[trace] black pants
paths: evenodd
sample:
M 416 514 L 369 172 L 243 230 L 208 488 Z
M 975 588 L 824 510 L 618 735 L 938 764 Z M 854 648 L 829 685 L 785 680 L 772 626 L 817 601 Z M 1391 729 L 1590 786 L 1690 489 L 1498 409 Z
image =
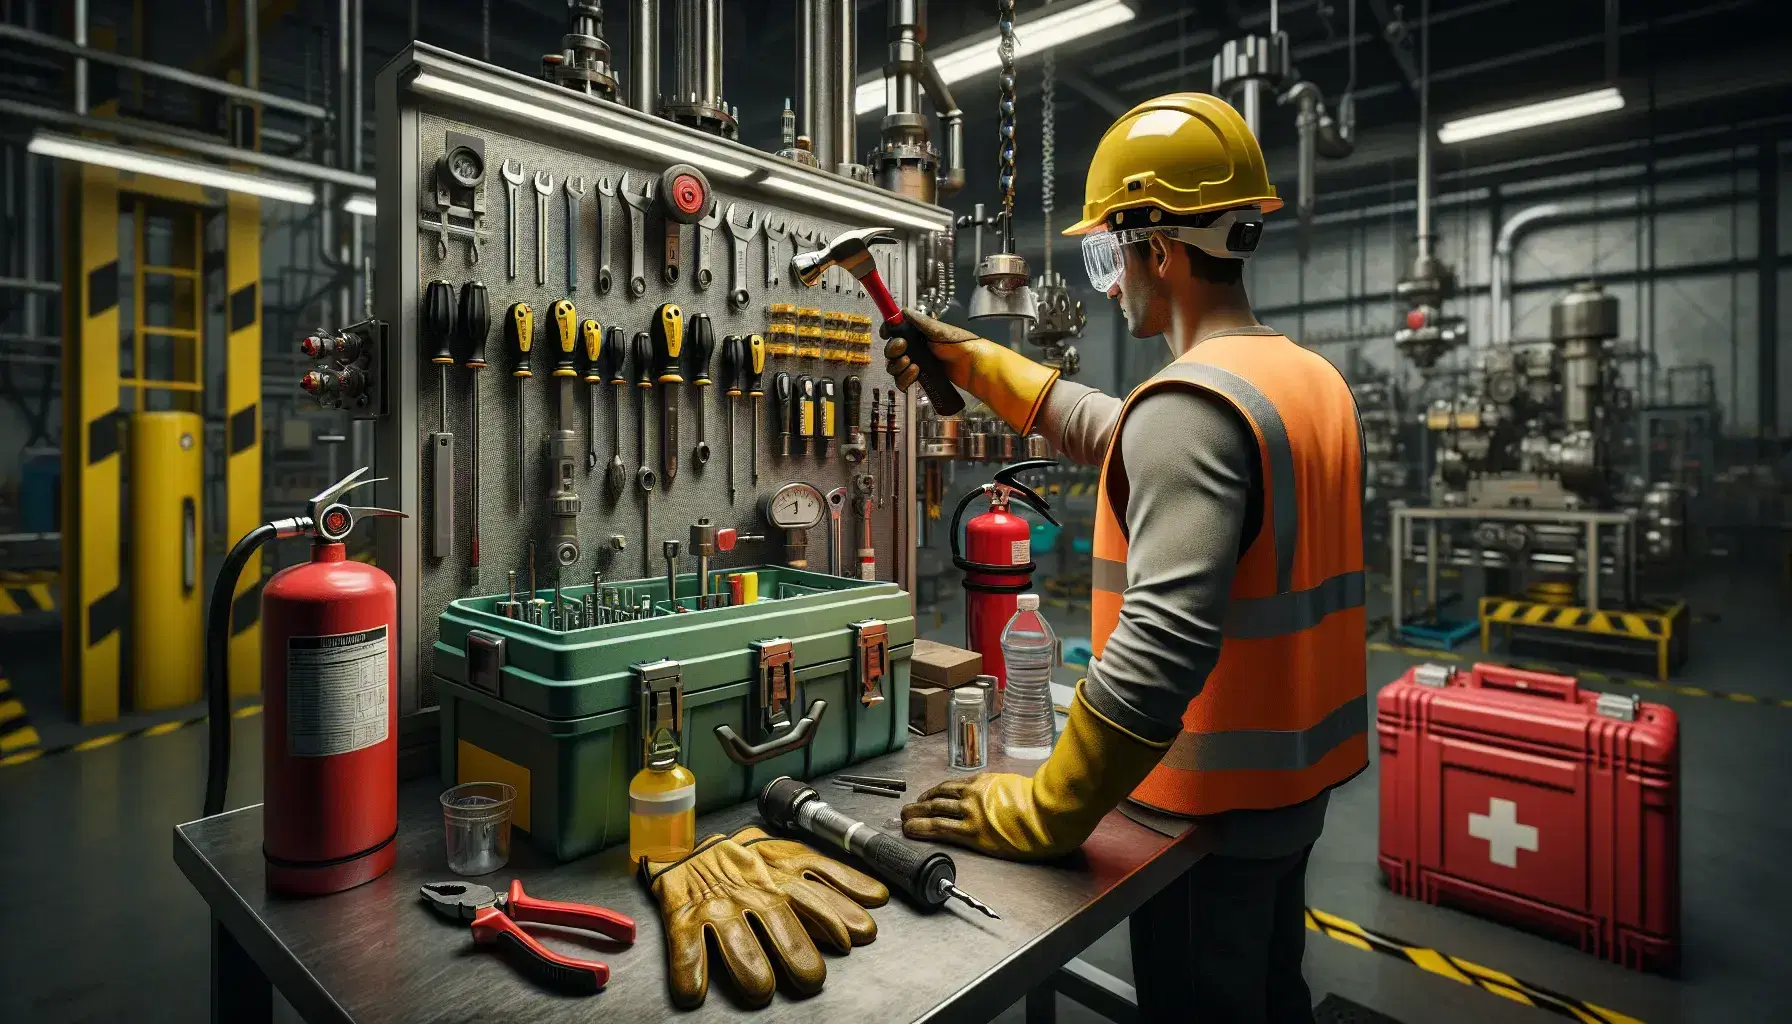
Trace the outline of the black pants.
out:
M 1148 1023 L 1182 1021 L 1198 1024 L 1312 1024 L 1311 996 L 1303 977 L 1305 880 L 1310 848 L 1275 860 L 1208 856 L 1133 914 L 1130 920 L 1132 958 L 1141 1020 Z

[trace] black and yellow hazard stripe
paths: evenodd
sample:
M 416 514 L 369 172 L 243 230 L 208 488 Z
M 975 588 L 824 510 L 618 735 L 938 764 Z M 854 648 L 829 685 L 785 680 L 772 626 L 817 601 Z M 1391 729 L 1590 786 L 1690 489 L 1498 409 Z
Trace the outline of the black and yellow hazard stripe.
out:
M 162 722 L 134 729 L 99 735 L 49 748 L 26 749 L 0 757 L 0 767 L 21 764 L 60 754 L 82 752 L 111 746 L 128 739 L 166 735 L 207 721 L 206 714 L 193 717 Z M 231 714 L 236 720 L 251 717 L 262 713 L 262 705 L 250 704 L 235 709 Z
M 1738 703 L 1792 709 L 1792 699 L 1770 697 L 1663 682 L 1645 677 L 1617 675 L 1580 667 L 1570 667 L 1529 660 L 1509 662 L 1515 667 L 1571 675 L 1583 682 L 1618 684 L 1684 696 L 1718 699 Z M 1467 660 L 1458 652 L 1389 644 L 1372 640 L 1366 646 L 1370 652 L 1403 654 L 1420 660 L 1461 662 Z
M 1306 910 L 1306 927 L 1352 947 L 1389 956 L 1464 985 L 1474 987 L 1522 1004 L 1536 1007 L 1585 1024 L 1643 1024 L 1639 1019 L 1614 1010 L 1588 1003 L 1501 972 L 1427 947 L 1417 946 L 1313 908 Z
M 1688 614 L 1685 602 L 1676 602 L 1660 609 L 1614 610 L 1585 608 L 1554 601 L 1530 601 L 1497 596 L 1479 598 L 1478 607 L 1483 653 L 1490 649 L 1491 628 L 1495 625 L 1565 631 L 1636 643 L 1653 648 L 1656 655 L 1658 679 L 1665 683 L 1669 676 L 1671 651 L 1677 626 L 1684 626 Z
M 65 471 L 62 476 L 62 537 L 63 697 L 70 716 L 83 724 L 115 720 L 118 716 L 125 599 L 120 583 L 121 441 L 119 350 L 119 173 L 96 165 L 72 163 L 63 164 L 65 237 L 63 378 Z
M 225 260 L 227 340 L 225 357 L 226 459 L 225 467 L 226 533 L 232 542 L 263 523 L 262 506 L 261 388 L 262 342 L 261 245 L 260 202 L 254 197 L 232 192 L 228 200 Z M 232 697 L 258 692 L 260 676 L 260 598 L 262 583 L 261 554 L 252 555 L 239 577 L 232 607 L 228 660 Z
M 21 615 L 36 612 L 54 612 L 58 606 L 56 596 L 59 585 L 57 573 L 51 572 L 38 573 L 26 572 L 0 572 L 0 617 Z
M 13 758 L 25 755 L 35 750 L 41 741 L 24 706 L 12 689 L 9 680 L 0 676 L 0 765 L 10 763 Z

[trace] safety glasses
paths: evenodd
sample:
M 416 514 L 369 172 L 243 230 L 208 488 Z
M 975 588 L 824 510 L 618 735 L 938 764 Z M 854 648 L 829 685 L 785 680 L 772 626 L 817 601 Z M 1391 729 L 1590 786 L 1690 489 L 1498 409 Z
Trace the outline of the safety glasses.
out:
M 1082 236 L 1082 249 L 1085 268 L 1093 288 L 1105 294 L 1118 280 L 1125 269 L 1125 247 L 1148 238 L 1153 234 L 1161 234 L 1201 250 L 1217 258 L 1247 260 L 1254 252 L 1261 238 L 1262 214 L 1254 208 L 1221 211 L 1209 222 L 1199 225 L 1166 225 L 1092 232 Z

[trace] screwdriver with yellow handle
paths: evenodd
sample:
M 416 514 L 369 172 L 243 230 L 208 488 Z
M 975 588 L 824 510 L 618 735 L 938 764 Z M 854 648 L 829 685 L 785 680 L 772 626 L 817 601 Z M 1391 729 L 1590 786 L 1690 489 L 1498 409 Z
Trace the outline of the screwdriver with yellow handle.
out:
M 661 476 L 664 486 L 669 487 L 676 474 L 679 460 L 678 435 L 678 420 L 679 386 L 684 382 L 681 370 L 684 335 L 684 319 L 680 307 L 672 303 L 664 303 L 655 312 L 650 327 L 657 382 L 660 387 Z
M 525 492 L 524 467 L 526 456 L 526 435 L 525 382 L 532 374 L 530 367 L 534 325 L 532 308 L 526 303 L 518 301 L 509 307 L 505 321 L 505 337 L 513 355 L 514 363 L 512 374 L 515 381 L 515 395 L 513 408 L 516 455 L 514 470 L 515 497 L 518 507 L 522 506 Z
M 750 448 L 751 482 L 756 488 L 759 481 L 759 466 L 757 454 L 757 442 L 762 414 L 761 401 L 764 396 L 763 374 L 766 362 L 765 340 L 762 334 L 752 333 L 746 340 L 745 382 L 747 394 L 751 401 Z
M 580 323 L 580 333 L 585 355 L 585 369 L 583 380 L 588 386 L 589 397 L 588 420 L 588 439 L 586 466 L 588 473 L 595 470 L 599 462 L 598 445 L 598 398 L 599 386 L 603 379 L 601 368 L 604 334 L 596 319 L 586 318 Z

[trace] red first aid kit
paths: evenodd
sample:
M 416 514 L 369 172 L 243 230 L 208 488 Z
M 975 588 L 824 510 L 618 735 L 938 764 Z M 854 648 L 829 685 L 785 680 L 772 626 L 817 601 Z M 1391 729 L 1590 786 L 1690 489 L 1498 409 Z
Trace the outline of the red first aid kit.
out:
M 1464 672 L 1429 664 L 1414 667 L 1379 692 L 1377 722 L 1380 752 L 1380 865 L 1394 892 L 1433 903 L 1445 903 L 1574 941 L 1585 951 L 1632 968 L 1664 970 L 1677 963 L 1679 930 L 1678 725 L 1673 710 L 1626 695 L 1583 692 L 1572 677 L 1481 663 Z

